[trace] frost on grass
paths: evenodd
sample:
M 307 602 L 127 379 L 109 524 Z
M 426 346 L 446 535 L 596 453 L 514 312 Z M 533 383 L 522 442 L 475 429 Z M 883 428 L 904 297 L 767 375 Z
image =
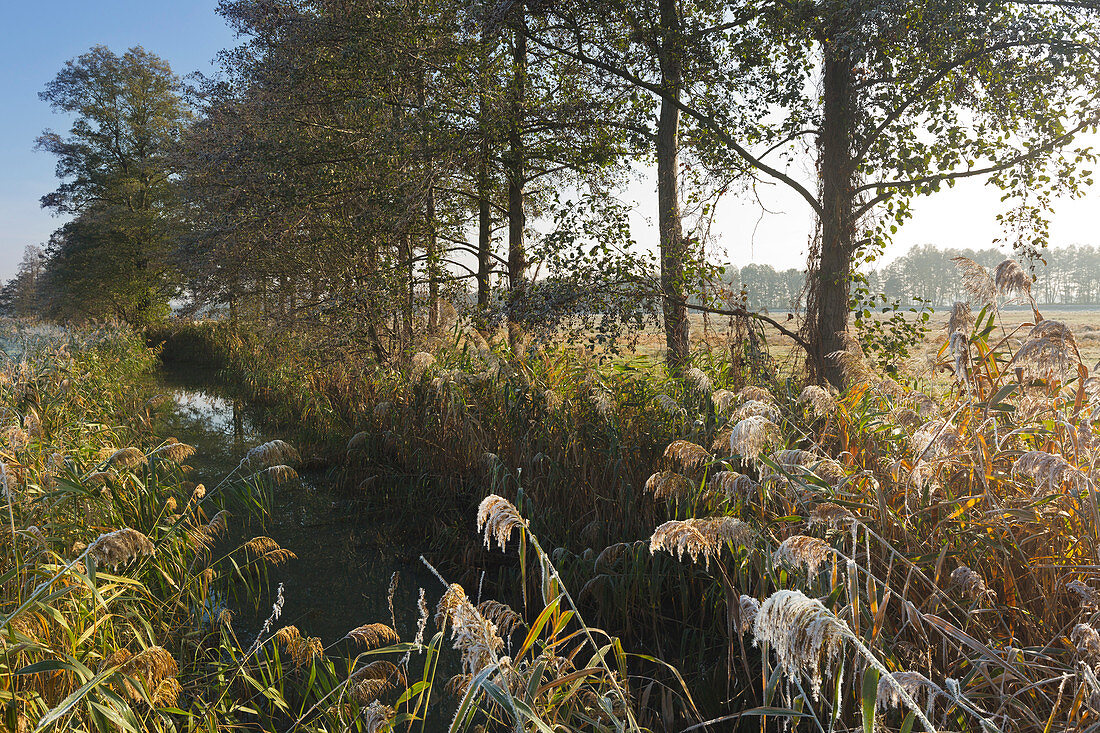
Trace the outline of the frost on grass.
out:
M 753 533 L 750 526 L 740 520 L 730 517 L 715 517 L 711 518 L 676 520 L 668 521 L 658 527 L 653 533 L 650 540 L 650 551 L 655 554 L 660 549 L 675 555 L 682 560 L 685 554 L 689 556 L 692 562 L 698 562 L 701 556 L 707 568 L 711 558 L 718 556 L 727 542 L 735 546 L 742 546 L 750 541 Z
M 788 678 L 794 679 L 803 673 L 809 676 L 813 695 L 818 696 L 822 680 L 821 669 L 823 661 L 831 665 L 835 662 L 841 650 L 843 639 L 851 633 L 845 624 L 834 616 L 820 601 L 808 597 L 796 590 L 781 590 L 774 593 L 761 604 L 753 626 L 755 643 L 768 643 Z
M 504 550 L 513 530 L 517 528 L 524 529 L 528 526 L 513 504 L 499 495 L 491 494 L 484 499 L 479 506 L 477 517 L 477 526 L 479 531 L 483 531 L 486 548 L 491 547 L 491 542 L 495 539 L 501 550 Z

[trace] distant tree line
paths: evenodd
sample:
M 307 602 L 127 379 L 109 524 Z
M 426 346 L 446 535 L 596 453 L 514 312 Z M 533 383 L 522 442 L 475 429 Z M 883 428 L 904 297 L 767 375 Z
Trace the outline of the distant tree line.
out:
M 839 368 L 824 356 L 843 347 L 853 274 L 868 250 L 880 252 L 911 213 L 911 202 L 964 178 L 979 177 L 1004 191 L 1011 228 L 1026 247 L 1045 245 L 1044 207 L 1056 195 L 1075 195 L 1091 177 L 1089 153 L 1077 148 L 1076 135 L 1100 123 L 1100 8 L 1089 2 L 896 3 L 675 0 L 471 0 L 222 0 L 217 10 L 238 34 L 241 44 L 220 54 L 217 74 L 184 82 L 158 57 L 138 47 L 120 55 L 99 46 L 69 62 L 39 96 L 74 121 L 67 134 L 45 131 L 37 145 L 57 158 L 58 187 L 42 205 L 72 218 L 46 244 L 43 266 L 28 264 L 11 288 L 37 287 L 40 313 L 56 318 L 116 318 L 141 326 L 165 317 L 171 304 L 195 312 L 224 312 L 233 320 L 297 328 L 383 361 L 412 351 L 456 309 L 486 335 L 502 330 L 513 347 L 541 325 L 611 317 L 630 324 L 647 312 L 663 323 L 668 367 L 679 370 L 688 362 L 688 314 L 693 308 L 743 315 L 742 282 L 754 307 L 785 308 L 805 292 L 796 336 L 814 376 L 839 383 Z M 812 213 L 816 233 L 804 276 L 753 265 L 722 275 L 707 258 L 708 232 L 720 197 L 761 181 L 792 190 Z M 656 255 L 638 249 L 618 197 L 639 164 L 656 172 Z M 1066 273 L 1051 286 L 1056 298 L 1095 297 L 1095 287 Z M 727 278 L 716 300 L 704 294 Z M 34 298 L 9 296 L 21 309 Z
M 935 308 L 948 307 L 957 301 L 966 299 L 953 257 L 964 256 L 991 269 L 1008 257 L 1004 251 L 996 249 L 942 248 L 927 244 L 913 247 L 905 254 L 880 269 L 867 269 L 865 275 L 870 292 L 881 293 L 907 307 L 923 300 Z M 1025 260 L 1035 279 L 1033 292 L 1038 302 L 1048 305 L 1100 305 L 1100 248 L 1088 244 L 1047 249 L 1042 259 Z M 803 306 L 805 272 L 794 268 L 778 270 L 769 265 L 751 264 L 740 268 L 726 264 L 722 278 L 724 287 L 736 293 L 743 292 L 750 309 L 777 311 L 797 310 Z

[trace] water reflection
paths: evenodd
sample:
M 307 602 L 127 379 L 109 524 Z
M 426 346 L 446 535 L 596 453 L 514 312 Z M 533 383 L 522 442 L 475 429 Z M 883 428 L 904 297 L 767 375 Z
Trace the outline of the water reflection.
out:
M 319 636 L 326 646 L 342 638 L 347 631 L 367 622 L 391 622 L 386 594 L 393 571 L 401 573 L 394 601 L 398 631 L 404 639 L 411 639 L 415 631 L 418 587 L 425 587 L 431 599 L 441 592 L 438 582 L 414 560 L 419 548 L 401 548 L 388 541 L 385 531 L 355 498 L 336 489 L 335 482 L 322 471 L 302 471 L 300 481 L 277 488 L 266 527 L 254 520 L 242 528 L 240 516 L 229 522 L 237 542 L 265 533 L 299 558 L 269 570 L 270 587 L 266 590 L 259 609 L 241 609 L 234 626 L 242 638 L 255 630 L 269 611 L 276 584 L 285 583 L 285 605 L 280 624 L 296 624 L 303 635 Z M 172 405 L 157 432 L 196 446 L 199 452 L 189 461 L 194 467 L 193 480 L 212 486 L 236 466 L 245 450 L 276 437 L 293 441 L 293 436 L 266 428 L 246 402 L 219 384 L 213 372 L 161 372 L 153 388 L 172 397 Z

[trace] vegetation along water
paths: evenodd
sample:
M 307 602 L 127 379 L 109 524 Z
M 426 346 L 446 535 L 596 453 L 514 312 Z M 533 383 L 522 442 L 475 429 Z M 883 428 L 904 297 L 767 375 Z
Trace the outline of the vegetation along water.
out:
M 1100 363 L 1097 246 L 1056 241 L 1058 200 L 1091 196 L 1100 100 L 1100 6 L 1093 0 L 791 0 L 220 0 L 216 10 L 237 36 L 209 74 L 178 75 L 156 52 L 95 46 L 65 62 L 39 96 L 68 128 L 42 131 L 35 146 L 56 162 L 57 184 L 40 202 L 62 220 L 44 247 L 30 247 L 0 294 L 0 728 L 14 733 L 144 731 L 191 733 L 794 731 L 1100 731 Z M 1001 230 L 998 241 L 969 241 L 940 222 L 955 249 L 918 247 L 886 264 L 896 233 L 933 197 L 968 179 L 998 191 L 1000 208 L 982 213 Z M 762 239 L 756 251 L 807 257 L 801 270 L 731 260 L 718 234 L 754 244 L 757 217 L 796 217 L 767 210 L 773 186 L 804 209 L 807 236 Z M 655 201 L 629 203 L 641 180 Z

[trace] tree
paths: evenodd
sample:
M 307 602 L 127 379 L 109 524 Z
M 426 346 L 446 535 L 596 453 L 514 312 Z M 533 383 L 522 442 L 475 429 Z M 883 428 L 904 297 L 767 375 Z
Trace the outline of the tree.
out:
M 47 255 L 39 245 L 27 245 L 16 275 L 0 289 L 0 311 L 12 317 L 30 317 L 40 313 L 41 282 Z
M 705 66 L 700 84 L 730 78 L 730 66 L 749 62 L 751 89 L 769 89 L 767 114 L 745 115 L 745 107 L 682 98 L 621 55 L 580 43 L 559 50 L 632 84 L 675 106 L 758 174 L 787 185 L 806 201 L 816 215 L 818 237 L 809 262 L 810 279 L 804 330 L 812 373 L 839 385 L 841 369 L 825 355 L 841 349 L 849 315 L 849 287 L 857 253 L 881 246 L 909 214 L 911 197 L 932 194 L 962 178 L 985 177 L 1024 203 L 1020 214 L 1005 216 L 1023 246 L 1045 245 L 1045 232 L 1032 214 L 1058 193 L 1074 194 L 1078 181 L 1090 178 L 1080 166 L 1090 155 L 1072 146 L 1076 135 L 1098 124 L 1096 36 L 1097 8 L 1090 2 L 1011 0 L 975 4 L 958 0 L 901 3 L 823 0 L 791 3 L 743 2 L 726 9 L 733 21 L 717 25 L 718 42 L 739 50 L 718 65 Z M 817 180 L 800 181 L 789 163 L 804 140 L 816 162 Z
M 63 300 L 73 289 L 82 291 L 84 311 L 97 314 L 108 312 L 138 325 L 163 314 L 175 286 L 168 263 L 177 216 L 170 184 L 169 153 L 190 117 L 180 95 L 180 83 L 165 61 L 137 46 L 119 57 L 104 46 L 97 46 L 68 63 L 39 95 L 56 111 L 76 116 L 67 137 L 48 130 L 37 139 L 37 147 L 57 156 L 58 189 L 42 198 L 42 206 L 76 217 L 51 244 L 49 269 L 52 294 Z M 77 267 L 53 268 L 63 260 L 82 263 Z

